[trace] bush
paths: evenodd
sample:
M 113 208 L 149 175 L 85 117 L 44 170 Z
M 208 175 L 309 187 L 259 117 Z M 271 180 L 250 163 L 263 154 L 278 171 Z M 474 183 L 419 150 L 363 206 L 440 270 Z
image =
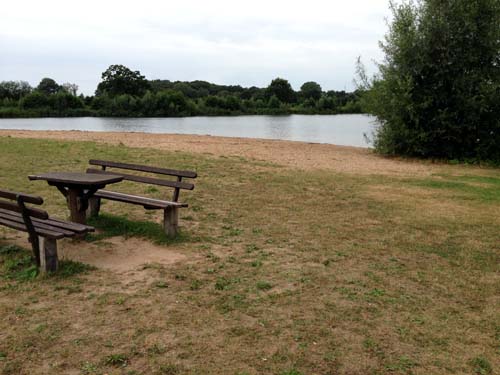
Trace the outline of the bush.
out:
M 500 161 L 500 26 L 500 2 L 496 0 L 426 0 L 416 4 L 406 2 L 401 5 L 391 4 L 394 18 L 382 47 L 386 57 L 384 63 L 379 65 L 380 71 L 367 88 L 370 89 L 365 99 L 370 112 L 377 116 L 381 124 L 375 134 L 374 146 L 381 153 L 433 158 L 489 160 Z
M 25 96 L 20 100 L 19 104 L 21 109 L 30 109 L 48 107 L 50 105 L 48 96 L 45 95 L 40 92 L 36 91 L 33 92 Z

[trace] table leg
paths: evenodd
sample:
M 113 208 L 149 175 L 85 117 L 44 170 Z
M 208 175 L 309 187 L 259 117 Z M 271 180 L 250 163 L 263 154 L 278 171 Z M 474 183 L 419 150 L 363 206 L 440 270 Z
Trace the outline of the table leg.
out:
M 68 189 L 68 205 L 70 212 L 70 221 L 81 224 L 86 224 L 86 215 L 87 201 L 84 197 L 84 192 L 80 189 L 74 189 L 70 188 L 72 189 Z

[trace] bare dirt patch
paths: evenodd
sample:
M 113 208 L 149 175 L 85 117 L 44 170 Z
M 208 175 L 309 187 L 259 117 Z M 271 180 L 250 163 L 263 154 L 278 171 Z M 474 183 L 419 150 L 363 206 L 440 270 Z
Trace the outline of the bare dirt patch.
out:
M 162 246 L 158 246 L 142 239 L 134 238 L 113 237 L 99 242 L 98 244 L 84 244 L 84 249 L 82 249 L 82 244 L 74 241 L 66 241 L 62 247 L 60 252 L 62 259 L 69 259 L 92 265 L 101 268 L 121 272 L 125 271 L 136 270 L 145 264 L 156 263 L 167 265 L 186 260 L 186 256 L 172 249 Z
M 93 243 L 89 243 L 84 241 L 64 240 L 58 242 L 58 249 L 59 259 L 77 261 L 94 266 L 100 269 L 111 270 L 119 273 L 140 270 L 144 265 L 154 263 L 160 264 L 166 266 L 179 262 L 187 261 L 188 257 L 172 247 L 159 246 L 145 240 L 138 238 L 126 238 L 119 236 L 103 240 Z M 14 233 L 7 238 L 20 246 L 29 249 L 30 245 L 26 236 L 21 233 Z

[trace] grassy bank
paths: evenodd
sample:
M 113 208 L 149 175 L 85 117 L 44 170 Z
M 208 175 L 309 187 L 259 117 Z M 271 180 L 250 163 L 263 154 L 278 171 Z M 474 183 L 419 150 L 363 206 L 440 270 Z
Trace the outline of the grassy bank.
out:
M 0 227 L 0 316 L 0 367 L 5 374 L 295 374 L 492 374 L 500 371 L 500 324 L 498 291 L 500 287 L 500 170 L 465 167 L 442 168 L 442 172 L 426 177 L 339 174 L 331 171 L 304 171 L 248 159 L 101 145 L 96 143 L 0 138 L 0 187 L 43 195 L 46 210 L 63 219 L 67 212 L 58 190 L 42 182 L 28 182 L 27 174 L 57 170 L 85 170 L 89 158 L 111 159 L 199 171 L 195 191 L 183 194 L 190 207 L 181 211 L 182 236 L 175 242 L 164 241 L 157 225 L 159 213 L 147 213 L 141 208 L 107 202 L 102 208 L 108 215 L 94 223 L 103 230 L 80 246 L 83 253 L 90 244 L 106 248 L 105 236 L 126 235 L 186 254 L 187 261 L 171 264 L 149 263 L 133 274 L 115 272 L 69 264 L 64 275 L 46 278 L 24 275 L 26 255 L 11 246 L 17 235 Z M 161 190 L 124 183 L 121 190 L 161 198 Z M 141 230 L 131 231 L 135 222 Z

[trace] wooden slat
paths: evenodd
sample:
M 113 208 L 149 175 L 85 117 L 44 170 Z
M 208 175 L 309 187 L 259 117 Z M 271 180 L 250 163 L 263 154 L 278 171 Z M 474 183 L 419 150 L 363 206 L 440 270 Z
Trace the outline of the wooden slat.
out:
M 139 171 L 160 174 L 176 176 L 191 178 L 197 178 L 197 173 L 193 171 L 177 170 L 140 165 L 108 161 L 99 160 L 91 159 L 88 163 L 92 165 L 97 165 L 106 167 L 126 169 Z
M 110 191 L 102 190 L 98 190 L 94 196 L 97 197 L 112 200 L 129 203 L 140 205 L 153 208 L 154 207 L 161 208 L 163 209 L 170 206 L 179 207 L 187 207 L 189 204 L 161 200 L 132 195 Z
M 66 229 L 78 233 L 84 233 L 96 231 L 94 227 L 89 226 L 62 220 L 51 218 L 44 220 L 40 219 L 32 218 L 32 222 L 41 222 L 55 227 L 60 228 Z M 0 209 L 0 213 L 7 213 L 18 217 L 22 217 L 21 214 L 3 209 Z
M 44 211 L 36 208 L 25 208 L 28 213 L 30 217 L 32 217 L 40 219 L 46 219 L 48 218 L 48 214 Z M 21 210 L 19 206 L 15 203 L 4 201 L 0 201 L 0 208 L 7 209 L 7 210 L 21 213 Z
M 42 198 L 38 196 L 16 192 L 5 190 L 0 190 L 0 197 L 12 200 L 17 200 L 18 196 L 21 197 L 24 202 L 34 204 L 40 205 L 43 204 L 43 198 Z
M 161 179 L 149 177 L 127 174 L 116 172 L 110 172 L 97 169 L 93 169 L 89 168 L 91 169 L 87 169 L 87 173 L 107 174 L 114 175 L 118 175 L 123 176 L 124 180 L 126 180 L 144 183 L 170 187 L 181 189 L 192 190 L 194 189 L 194 184 L 190 183 L 180 182 L 176 181 L 172 181 Z
M 94 174 L 90 174 L 81 172 L 51 172 L 38 175 L 30 175 L 27 177 L 31 180 L 46 180 L 49 184 L 59 186 L 96 187 L 102 187 L 108 184 L 114 183 L 122 181 L 122 177 L 118 175 L 110 174 L 106 176 L 98 176 Z
M 65 237 L 63 233 L 40 228 L 36 228 L 35 231 L 37 235 L 44 237 L 55 239 L 59 239 Z M 12 220 L 7 219 L 3 218 L 0 218 L 0 225 L 3 225 L 11 228 L 14 229 L 22 231 L 27 232 L 26 226 L 23 224 L 18 223 Z
M 77 234 L 73 231 L 59 227 L 55 227 L 45 222 L 38 220 L 37 221 L 33 220 L 33 225 L 36 231 L 38 229 L 43 229 L 51 231 L 63 233 L 65 237 L 71 237 Z M 0 212 L 0 218 L 13 221 L 24 225 L 24 221 L 22 217 L 17 215 L 13 212 L 8 213 Z
M 81 233 L 94 232 L 95 228 L 91 226 L 61 220 L 53 218 L 49 218 L 46 222 L 55 227 L 59 227 L 71 230 L 77 233 Z M 33 219 L 33 221 L 40 221 L 37 219 Z

